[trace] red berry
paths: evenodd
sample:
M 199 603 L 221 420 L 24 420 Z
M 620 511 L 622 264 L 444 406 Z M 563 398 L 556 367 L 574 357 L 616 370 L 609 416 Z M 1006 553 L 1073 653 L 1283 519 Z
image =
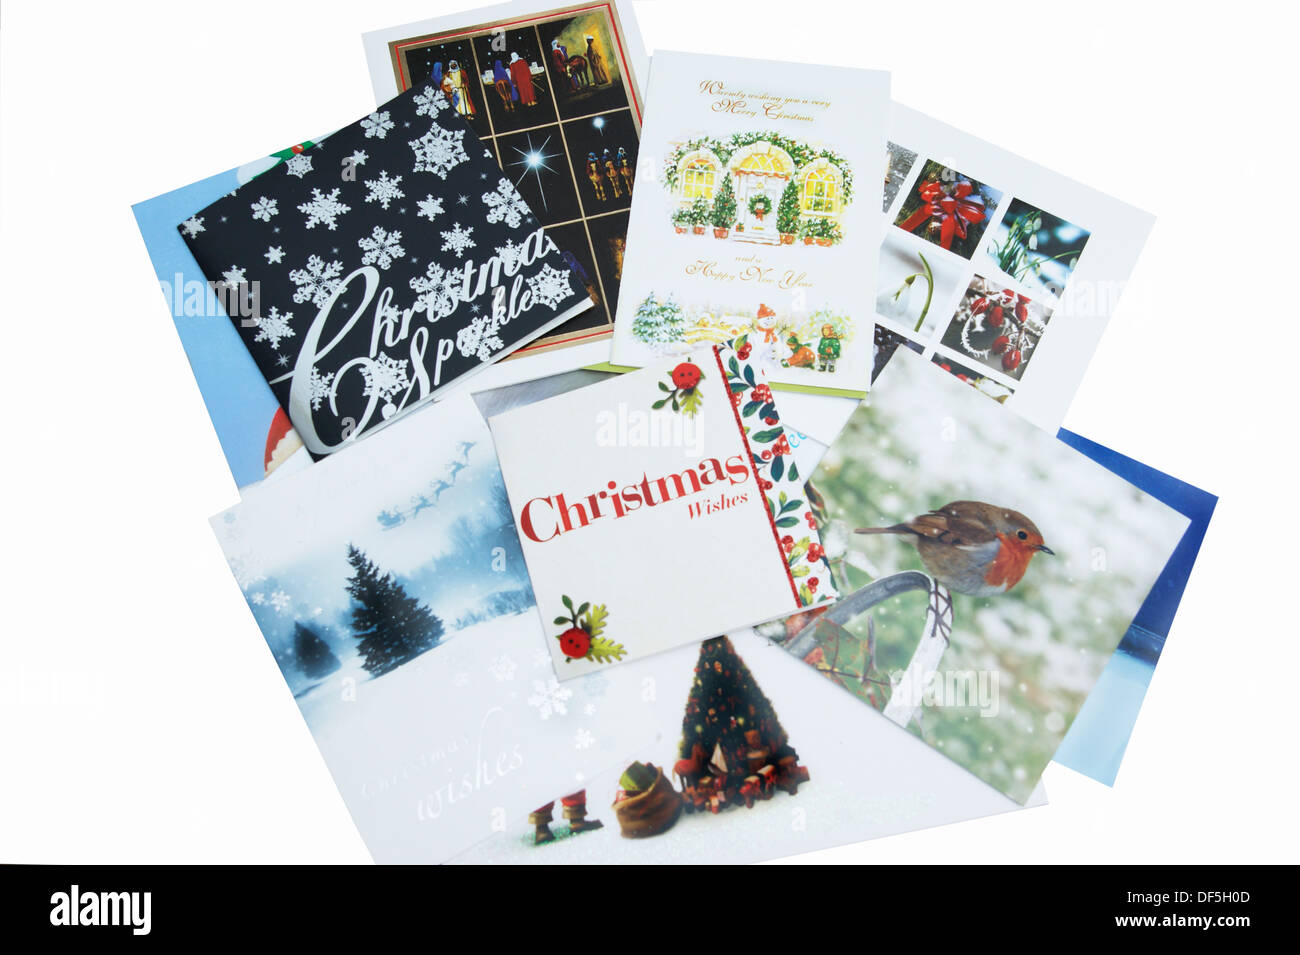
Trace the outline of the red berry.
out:
M 786 535 L 781 539 L 781 543 L 784 550 L 789 551 L 794 547 L 794 538 L 790 535 Z
M 809 546 L 807 553 L 807 559 L 812 562 L 820 560 L 824 553 L 823 548 L 818 544 L 814 543 Z
M 671 378 L 678 389 L 692 389 L 698 384 L 701 378 L 701 373 L 699 368 L 691 362 L 683 362 L 675 367 L 671 373 Z
M 740 348 L 737 353 L 740 360 L 747 360 L 752 350 L 752 346 L 747 343 Z
M 819 585 L 819 579 L 816 577 L 810 577 L 807 582 L 810 591 L 815 591 Z
M 1027 305 L 1023 300 L 1017 303 L 1015 310 L 1015 316 L 1018 321 L 1022 323 L 1027 319 Z
M 770 460 L 772 456 L 771 450 L 765 449 L 761 454 L 761 458 L 765 461 Z
M 300 154 L 304 151 L 304 147 L 300 144 L 291 147 L 291 151 L 295 154 Z
M 1003 369 L 1009 372 L 1013 371 L 1021 364 L 1021 352 L 1017 349 L 1012 349 L 1003 356 L 1002 361 Z
M 584 658 L 589 651 L 591 639 L 587 631 L 579 627 L 573 627 L 558 636 L 562 652 L 569 658 L 577 659 Z
M 988 300 L 984 297 L 979 297 L 972 302 L 971 310 L 973 314 L 977 315 L 982 313 L 988 308 Z
M 988 323 L 992 328 L 999 328 L 1003 325 L 1004 319 L 1004 311 L 1002 306 L 994 306 L 989 314 Z
M 991 350 L 994 354 L 1002 354 L 1006 351 L 1010 344 L 1010 340 L 1008 336 L 1003 335 L 997 337 L 990 346 Z
M 778 425 L 779 419 L 775 417 L 768 417 L 764 419 L 765 424 L 771 426 Z

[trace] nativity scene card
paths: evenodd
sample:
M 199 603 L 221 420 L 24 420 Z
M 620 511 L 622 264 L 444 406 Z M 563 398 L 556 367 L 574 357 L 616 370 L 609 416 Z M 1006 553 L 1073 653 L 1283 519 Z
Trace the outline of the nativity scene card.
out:
M 829 679 L 1019 803 L 1027 799 L 1189 526 L 1187 517 L 906 349 L 899 349 L 807 483 L 807 494 L 842 598 L 827 610 L 758 628 Z
M 882 229 L 874 195 L 882 174 L 889 91 L 888 73 L 873 71 L 661 51 L 655 57 L 628 241 L 630 254 L 623 272 L 611 364 L 640 367 L 712 343 L 735 341 L 737 348 L 747 347 L 774 386 L 860 397 L 868 388 L 872 367 L 873 316 L 869 298 Z
M 770 388 L 745 347 L 743 356 L 728 345 L 713 345 L 641 370 L 493 416 L 490 421 L 523 550 L 557 676 L 566 680 L 741 627 L 789 615 L 834 599 L 835 592 L 799 473 Z
M 439 86 L 424 82 L 190 216 L 178 228 L 306 448 L 315 459 L 330 454 L 386 424 L 592 305 L 585 287 L 523 198 Z
M 367 33 L 363 38 L 376 96 L 380 102 L 429 78 L 443 89 L 560 247 L 565 260 L 597 304 L 519 350 L 489 374 L 493 386 L 607 361 L 618 299 L 642 118 L 641 80 L 647 67 L 631 6 L 623 0 L 555 6 L 526 2 L 493 6 Z

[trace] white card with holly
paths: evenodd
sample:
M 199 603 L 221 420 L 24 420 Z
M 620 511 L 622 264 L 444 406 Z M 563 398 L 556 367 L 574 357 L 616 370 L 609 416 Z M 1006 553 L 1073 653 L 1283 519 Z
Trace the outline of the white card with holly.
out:
M 495 416 L 490 420 L 514 517 L 557 675 L 564 680 L 742 627 L 790 615 L 836 598 L 823 550 L 770 386 L 748 347 L 718 344 L 603 382 Z
M 650 83 L 616 319 L 611 361 L 614 366 L 645 366 L 708 344 L 733 341 L 752 345 L 752 359 L 778 388 L 861 397 L 868 388 L 872 368 L 874 312 L 870 295 L 883 227 L 875 202 L 883 171 L 889 106 L 889 75 L 878 71 L 657 51 Z

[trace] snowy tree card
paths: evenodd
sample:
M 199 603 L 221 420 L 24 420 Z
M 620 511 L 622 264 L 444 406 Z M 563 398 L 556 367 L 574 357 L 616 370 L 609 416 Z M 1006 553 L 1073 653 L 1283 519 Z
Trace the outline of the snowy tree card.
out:
M 868 389 L 872 360 L 870 289 L 882 228 L 874 197 L 883 162 L 889 103 L 889 74 L 875 71 L 657 51 L 647 94 L 648 106 L 628 237 L 629 251 L 618 306 L 611 362 L 617 366 L 644 366 L 716 341 L 746 343 L 774 386 L 859 397 Z
M 546 644 L 562 681 L 740 627 L 795 613 L 835 598 L 823 551 L 771 390 L 747 343 L 738 350 L 717 344 L 621 377 L 496 415 L 490 421 L 541 617 L 549 635 Z
M 899 104 L 893 105 L 883 203 L 886 233 L 880 250 L 876 297 L 876 369 L 880 369 L 901 343 L 1051 433 L 1060 425 L 1153 224 L 1151 215 Z
M 311 456 L 319 459 L 387 423 L 591 305 L 590 298 L 549 235 L 439 87 L 425 82 L 186 219 L 179 227 L 204 274 L 222 293 L 227 311 Z
M 637 686 L 613 678 L 559 685 L 551 667 L 488 429 L 469 397 L 453 396 L 306 470 L 249 489 L 242 503 L 212 519 L 212 526 L 256 620 L 368 847 L 378 862 L 441 862 L 536 807 L 538 802 L 571 794 L 583 774 L 611 768 L 652 735 L 640 718 Z
M 898 350 L 806 485 L 842 599 L 823 613 L 759 629 L 835 683 L 1018 802 L 1026 800 L 1188 527 L 1189 518 L 905 349 Z
M 639 83 L 649 69 L 630 0 L 606 0 L 561 4 L 523 0 L 455 13 L 368 33 L 362 38 L 376 96 L 379 103 L 431 76 L 456 98 L 457 107 L 557 243 L 597 305 L 516 351 L 486 374 L 490 387 L 606 362 L 620 286 L 643 109 Z

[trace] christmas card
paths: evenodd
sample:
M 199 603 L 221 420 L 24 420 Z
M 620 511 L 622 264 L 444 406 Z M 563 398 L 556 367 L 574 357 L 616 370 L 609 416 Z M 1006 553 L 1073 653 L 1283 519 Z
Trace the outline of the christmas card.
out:
M 867 390 L 872 366 L 870 289 L 883 226 L 874 205 L 874 188 L 882 173 L 890 86 L 886 72 L 664 52 L 656 53 L 631 220 L 611 361 L 616 366 L 645 366 L 709 343 L 731 341 L 752 346 L 754 359 L 775 386 L 859 396 Z
M 438 85 L 423 83 L 184 220 L 178 227 L 309 453 L 317 458 L 334 452 L 396 418 L 591 305 L 584 287 L 520 194 Z
M 749 863 L 1017 810 L 1020 806 L 909 734 L 902 733 L 847 694 L 827 692 L 823 679 L 750 630 L 666 652 L 619 669 L 637 673 L 645 688 L 641 720 L 658 730 L 658 740 L 637 750 L 632 760 L 585 781 L 585 823 L 596 817 L 603 825 L 597 832 L 574 824 L 557 808 L 507 820 L 502 830 L 453 859 L 454 864 L 632 864 Z M 1040 785 L 1026 805 L 1041 805 L 1047 801 Z M 535 803 L 544 810 L 554 795 L 539 791 Z
M 214 531 L 258 625 L 371 852 L 378 862 L 439 862 L 502 829 L 504 821 L 529 811 L 543 795 L 571 796 L 577 780 L 621 763 L 653 734 L 639 718 L 638 687 L 618 675 L 559 685 L 551 668 L 487 426 L 467 396 L 439 403 L 308 469 L 250 488 L 242 503 L 212 519 Z
M 738 349 L 716 344 L 631 374 L 496 415 L 490 421 L 537 602 L 549 636 L 545 643 L 562 680 L 828 602 L 835 596 L 803 484 L 769 387 L 747 344 Z
M 1026 800 L 1188 527 L 1188 518 L 909 351 L 900 348 L 807 483 L 807 492 L 842 599 L 828 609 L 758 629 L 824 675 L 1016 801 Z
M 623 0 L 553 6 L 531 0 L 483 8 L 367 33 L 363 38 L 376 97 L 380 103 L 430 76 L 456 98 L 457 107 L 538 216 L 597 305 L 516 351 L 488 374 L 493 386 L 606 362 L 618 299 L 642 118 L 639 78 L 647 74 L 647 63 L 631 5 Z
M 1154 222 L 1150 215 L 899 104 L 893 105 L 883 203 L 886 230 L 876 275 L 876 369 L 881 368 L 899 345 L 909 348 L 1048 431 L 1058 429 Z

